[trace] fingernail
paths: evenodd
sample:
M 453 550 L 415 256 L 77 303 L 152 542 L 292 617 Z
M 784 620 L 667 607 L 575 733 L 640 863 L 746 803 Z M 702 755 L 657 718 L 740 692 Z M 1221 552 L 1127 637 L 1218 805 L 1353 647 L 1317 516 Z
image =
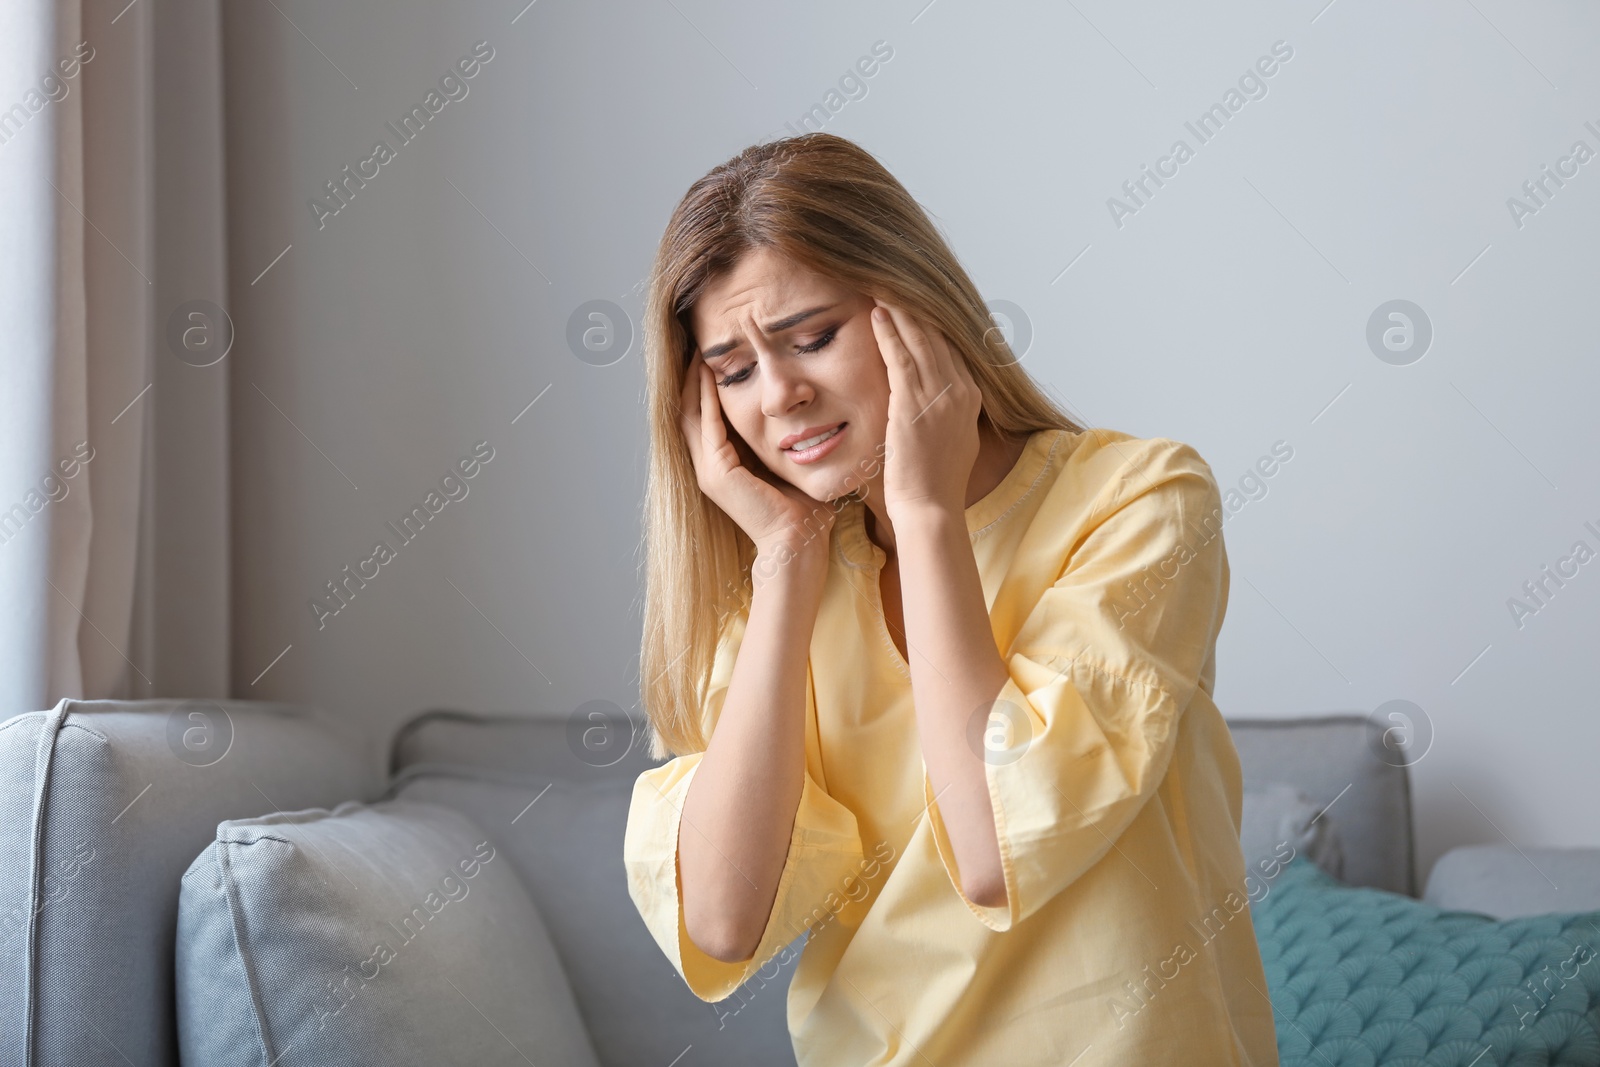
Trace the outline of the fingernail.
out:
M 887 310 L 881 306 L 874 308 L 872 314 L 874 319 L 881 322 L 889 320 L 889 314 Z

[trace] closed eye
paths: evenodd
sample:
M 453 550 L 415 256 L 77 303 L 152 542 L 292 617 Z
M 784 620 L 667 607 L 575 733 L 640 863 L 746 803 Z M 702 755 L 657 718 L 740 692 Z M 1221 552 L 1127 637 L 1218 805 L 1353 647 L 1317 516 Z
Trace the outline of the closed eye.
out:
M 813 353 L 827 347 L 836 337 L 839 327 L 835 326 L 809 345 L 797 346 L 797 351 L 803 353 Z M 736 374 L 725 377 L 719 380 L 717 384 L 722 387 L 738 384 L 746 380 L 755 368 L 753 363 Z
M 834 327 L 811 344 L 798 347 L 798 351 L 808 353 L 817 351 L 827 346 L 835 337 L 839 327 Z

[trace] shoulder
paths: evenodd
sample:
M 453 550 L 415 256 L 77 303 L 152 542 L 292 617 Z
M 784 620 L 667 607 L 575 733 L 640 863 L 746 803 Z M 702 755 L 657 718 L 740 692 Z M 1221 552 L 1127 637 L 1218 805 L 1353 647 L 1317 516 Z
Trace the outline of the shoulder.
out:
M 1117 511 L 1135 499 L 1154 493 L 1186 511 L 1210 512 L 1220 508 L 1220 493 L 1211 467 L 1192 444 L 1166 437 L 1141 437 L 1108 428 L 1090 428 L 1078 433 L 1061 430 L 1059 472 L 1050 492 L 1057 504 L 1081 513 L 1089 525 Z

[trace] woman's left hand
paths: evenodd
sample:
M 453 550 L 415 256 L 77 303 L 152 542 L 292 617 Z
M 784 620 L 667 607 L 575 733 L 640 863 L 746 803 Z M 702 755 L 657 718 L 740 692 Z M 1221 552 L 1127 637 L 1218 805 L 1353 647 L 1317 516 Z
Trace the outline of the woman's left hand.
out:
M 918 319 L 908 311 L 876 299 L 871 322 L 887 369 L 890 388 L 883 488 L 885 506 L 895 521 L 898 513 L 928 507 L 963 514 L 968 485 L 979 450 L 978 419 L 982 404 L 982 395 L 966 366 L 942 332 Z

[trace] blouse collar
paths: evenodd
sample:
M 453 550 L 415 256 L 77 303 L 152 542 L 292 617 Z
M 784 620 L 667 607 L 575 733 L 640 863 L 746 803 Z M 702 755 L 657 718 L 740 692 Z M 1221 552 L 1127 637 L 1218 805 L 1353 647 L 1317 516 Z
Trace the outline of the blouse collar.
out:
M 990 492 L 964 510 L 969 536 L 976 537 L 1003 519 L 1035 486 L 1068 432 L 1063 429 L 1045 429 L 1033 431 L 1013 467 Z M 867 534 L 865 526 L 865 501 L 855 500 L 846 505 L 835 518 L 835 540 L 845 561 L 853 566 L 877 569 L 886 563 L 887 555 Z

